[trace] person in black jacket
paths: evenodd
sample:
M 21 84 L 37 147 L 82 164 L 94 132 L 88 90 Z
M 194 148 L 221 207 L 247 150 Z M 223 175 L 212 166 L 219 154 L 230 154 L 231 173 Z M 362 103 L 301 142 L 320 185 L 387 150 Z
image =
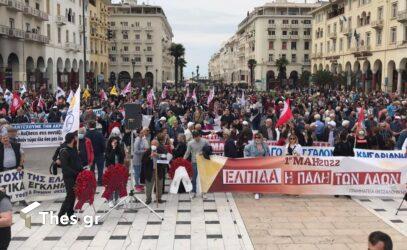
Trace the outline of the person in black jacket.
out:
M 167 165 L 157 164 L 157 177 L 155 171 L 154 160 L 155 162 L 160 155 L 167 154 L 167 151 L 164 146 L 159 144 L 158 140 L 152 140 L 151 144 L 151 148 L 150 148 L 143 154 L 142 159 L 142 164 L 145 171 L 146 187 L 146 205 L 150 204 L 152 200 L 152 194 L 153 188 L 157 180 L 157 194 L 158 194 L 156 198 L 158 203 L 162 203 L 166 201 L 161 199 L 165 169 Z
M 113 166 L 116 164 L 124 164 L 125 156 L 125 152 L 123 143 L 121 143 L 120 137 L 112 136 L 114 137 L 109 138 L 106 149 L 106 155 L 105 153 L 106 162 L 106 166 L 108 167 Z M 117 202 L 119 197 L 117 192 L 114 192 L 111 197 L 109 201 L 109 207 L 114 207 Z
M 94 159 L 93 164 L 91 167 L 91 171 L 95 171 L 95 166 L 97 166 L 98 179 L 98 186 L 102 186 L 102 178 L 104 169 L 104 165 L 105 157 L 104 159 L 105 145 L 106 145 L 104 136 L 100 132 L 96 130 L 96 122 L 91 120 L 88 124 L 88 130 L 85 136 L 91 140 L 94 154 Z
M 173 159 L 180 158 L 181 158 L 185 155 L 186 149 L 187 151 L 186 136 L 183 134 L 178 134 L 177 138 L 177 142 L 176 146 L 173 151 Z
M 223 139 L 225 140 L 224 149 L 224 156 L 230 158 L 237 158 L 238 156 L 237 148 L 234 140 L 230 137 L 231 133 L 230 130 L 226 129 L 224 129 L 223 134 Z
M 78 138 L 77 131 L 73 133 L 68 133 L 65 137 L 65 143 L 66 147 L 62 148 L 59 153 L 59 159 L 61 163 L 63 178 L 66 190 L 66 196 L 64 201 L 62 204 L 60 211 L 58 215 L 59 219 L 58 225 L 65 226 L 71 223 L 65 224 L 61 222 L 64 220 L 61 220 L 62 216 L 68 216 L 69 220 L 73 221 L 74 211 L 75 197 L 74 188 L 76 179 L 79 174 L 83 169 L 80 164 L 78 151 L 77 148 Z
M 0 249 L 7 249 L 11 240 L 11 236 L 12 216 L 13 211 L 12 208 L 12 203 L 10 202 L 10 198 L 8 197 L 3 189 L 4 188 L 0 188 L 0 241 Z
M 0 172 L 6 171 L 8 170 L 17 169 L 17 171 L 21 171 L 23 168 L 24 156 L 24 152 L 21 147 L 20 143 L 15 143 L 10 141 L 7 129 L 3 129 L 1 132 L 0 155 Z
M 348 133 L 345 131 L 340 134 L 340 140 L 339 142 L 335 144 L 333 154 L 333 156 L 344 156 L 353 157 L 354 155 L 353 146 L 352 142 L 348 139 Z

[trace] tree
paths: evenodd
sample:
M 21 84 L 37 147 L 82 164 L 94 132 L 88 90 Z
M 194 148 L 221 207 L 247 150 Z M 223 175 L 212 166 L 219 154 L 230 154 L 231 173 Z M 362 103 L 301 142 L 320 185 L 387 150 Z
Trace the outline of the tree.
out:
M 283 80 L 287 79 L 286 68 L 286 67 L 289 63 L 289 61 L 284 57 L 282 57 L 276 60 L 276 65 L 278 69 L 279 73 L 278 74 L 278 78 L 280 81 L 281 87 L 283 84 Z
M 308 71 L 303 71 L 301 75 L 300 80 L 303 85 L 304 86 L 308 86 L 310 81 L 311 73 Z
M 177 89 L 178 80 L 178 76 L 179 76 L 178 72 L 179 66 L 179 59 L 185 55 L 185 49 L 183 45 L 182 44 L 172 43 L 170 49 L 170 55 L 174 57 L 174 59 L 175 73 L 174 71 L 175 76 L 174 80 L 175 80 L 176 87 Z
M 180 58 L 178 62 L 179 67 L 180 71 L 180 81 L 182 82 L 184 78 L 183 73 L 183 71 L 187 64 L 186 60 L 184 58 Z
M 327 70 L 318 70 L 313 76 L 314 81 L 316 85 L 318 85 L 322 88 L 326 88 L 326 86 L 330 86 L 334 84 L 335 78 L 331 71 Z
M 258 62 L 254 59 L 250 59 L 249 61 L 248 59 L 248 67 L 250 71 L 250 80 L 252 82 L 250 82 L 252 86 L 254 83 L 254 68 L 256 67 L 257 63 Z

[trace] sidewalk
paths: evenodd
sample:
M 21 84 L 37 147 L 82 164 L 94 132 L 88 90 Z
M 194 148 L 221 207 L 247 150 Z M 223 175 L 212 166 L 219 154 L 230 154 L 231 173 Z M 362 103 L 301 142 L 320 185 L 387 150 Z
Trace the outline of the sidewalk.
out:
M 387 233 L 392 237 L 394 245 L 394 249 L 401 250 L 407 250 L 407 238 L 356 202 L 343 197 L 337 198 L 331 197 L 309 196 L 302 196 L 298 197 L 290 196 L 266 195 L 256 202 L 251 194 L 239 194 L 234 196 L 238 208 L 255 249 L 299 249 L 304 250 L 327 249 L 331 250 L 336 249 L 367 249 L 367 239 L 370 232 L 379 230 Z M 407 223 L 407 215 L 404 211 L 403 217 Z

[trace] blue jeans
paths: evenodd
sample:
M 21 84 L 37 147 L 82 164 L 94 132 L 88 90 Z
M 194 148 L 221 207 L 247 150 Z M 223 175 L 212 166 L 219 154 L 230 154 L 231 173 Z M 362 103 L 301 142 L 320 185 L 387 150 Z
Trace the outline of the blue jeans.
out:
M 192 163 L 193 170 L 193 174 L 192 181 L 193 188 L 192 192 L 196 193 L 196 186 L 197 182 L 196 184 L 198 174 L 197 165 L 197 163 Z
M 136 185 L 140 185 L 140 181 L 141 167 L 143 166 L 139 165 L 135 165 L 133 166 L 134 170 L 135 181 Z
M 102 183 L 104 167 L 104 155 L 95 157 L 94 162 L 92 167 L 91 165 L 91 170 L 93 171 L 95 170 L 95 166 L 97 166 L 98 177 L 97 179 L 98 183 Z

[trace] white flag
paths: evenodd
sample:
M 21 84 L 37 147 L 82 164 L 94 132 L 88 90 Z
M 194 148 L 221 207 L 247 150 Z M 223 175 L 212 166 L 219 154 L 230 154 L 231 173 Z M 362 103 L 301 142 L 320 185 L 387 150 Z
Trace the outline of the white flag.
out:
M 27 93 L 26 87 L 24 83 L 20 83 L 20 86 L 19 91 L 22 96 L 26 91 Z
M 80 101 L 81 97 L 80 93 L 81 93 L 80 87 L 79 86 L 73 97 L 71 101 L 70 106 L 65 119 L 63 126 L 63 136 L 67 135 L 66 134 L 74 132 L 79 130 L 80 120 Z
M 3 93 L 3 90 L 1 86 L 0 87 L 0 93 Z
M 70 92 L 70 93 L 66 101 L 68 103 L 70 103 L 74 95 L 74 93 L 71 89 Z
M 58 85 L 57 90 L 55 94 L 56 99 L 59 99 L 61 97 L 65 97 L 65 92 L 62 88 L 61 89 Z

